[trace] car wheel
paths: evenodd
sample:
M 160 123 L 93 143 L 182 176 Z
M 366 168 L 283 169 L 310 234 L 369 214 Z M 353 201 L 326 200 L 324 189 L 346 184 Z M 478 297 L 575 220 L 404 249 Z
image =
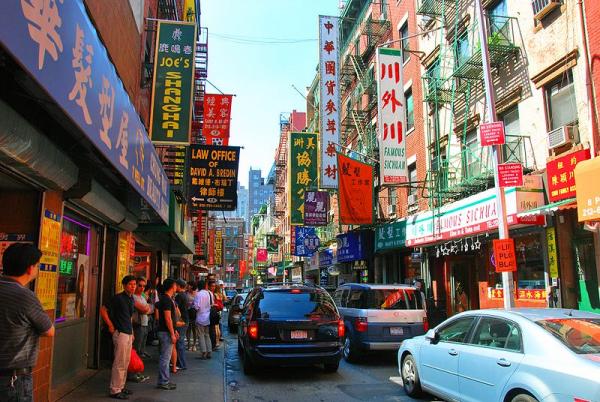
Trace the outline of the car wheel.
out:
M 359 357 L 359 353 L 351 340 L 347 335 L 344 339 L 343 351 L 342 352 L 344 359 L 348 362 L 353 363 L 358 361 L 360 356 Z
M 243 371 L 245 375 L 250 375 L 254 374 L 256 370 L 254 365 L 247 354 L 245 354 L 244 352 L 242 361 L 243 367 Z
M 511 402 L 538 402 L 538 400 L 529 394 L 519 394 L 517 395 L 511 399 Z
M 401 374 L 403 383 L 403 387 L 407 395 L 411 397 L 419 397 L 422 393 L 421 385 L 416 363 L 412 355 L 409 354 L 403 359 L 402 364 Z
M 329 373 L 334 373 L 338 371 L 339 365 L 339 361 L 338 361 L 334 363 L 328 363 L 324 364 L 324 372 Z

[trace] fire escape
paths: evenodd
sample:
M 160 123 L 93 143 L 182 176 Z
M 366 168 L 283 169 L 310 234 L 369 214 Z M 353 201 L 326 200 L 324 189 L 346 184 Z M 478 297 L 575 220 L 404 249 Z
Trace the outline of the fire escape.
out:
M 280 137 L 279 144 L 276 151 L 276 173 L 274 190 L 275 198 L 275 203 L 274 216 L 281 220 L 285 215 L 287 203 L 286 185 L 287 183 L 287 168 L 288 146 L 288 139 L 290 128 L 289 115 L 282 113 L 280 116 Z
M 203 113 L 204 109 L 203 103 L 204 99 L 206 84 L 208 61 L 208 29 L 205 27 L 201 27 L 196 44 L 195 55 L 194 87 L 193 100 L 193 108 L 192 123 L 191 140 L 192 144 L 201 144 L 205 142 L 202 136 L 202 130 L 204 119 Z

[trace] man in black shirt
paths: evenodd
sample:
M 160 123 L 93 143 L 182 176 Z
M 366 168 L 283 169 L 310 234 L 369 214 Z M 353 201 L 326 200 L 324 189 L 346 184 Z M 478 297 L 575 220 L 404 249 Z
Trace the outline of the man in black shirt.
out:
M 176 282 L 171 278 L 167 278 L 163 283 L 163 289 L 164 293 L 161 295 L 156 307 L 159 313 L 158 336 L 160 343 L 159 372 L 157 386 L 159 389 L 170 390 L 176 389 L 176 385 L 170 382 L 169 364 L 174 346 L 176 344 L 179 334 L 175 331 L 176 305 L 172 298 L 176 290 Z
M 127 275 L 122 280 L 124 291 L 116 295 L 112 298 L 107 306 L 102 306 L 100 310 L 101 315 L 112 336 L 114 347 L 114 357 L 111 375 L 110 388 L 110 397 L 117 399 L 127 399 L 132 392 L 125 387 L 133 340 L 133 334 L 132 317 L 134 310 L 134 301 L 133 297 L 136 287 L 136 278 L 132 275 Z
M 180 312 L 180 319 L 181 323 L 179 326 L 176 322 L 176 327 L 179 337 L 176 344 L 177 354 L 177 368 L 181 370 L 187 370 L 187 365 L 185 353 L 186 350 L 185 345 L 185 335 L 189 324 L 188 301 L 186 290 L 187 284 L 185 280 L 180 278 L 176 280 L 177 292 L 175 299 Z
M 2 260 L 4 276 L 0 276 L 0 401 L 29 402 L 33 400 L 33 386 L 31 372 L 36 363 L 39 345 L 39 336 L 54 337 L 55 330 L 50 319 L 43 309 L 41 304 L 33 292 L 26 285 L 38 276 L 38 264 L 42 254 L 40 250 L 30 244 L 16 244 L 10 245 L 5 251 Z

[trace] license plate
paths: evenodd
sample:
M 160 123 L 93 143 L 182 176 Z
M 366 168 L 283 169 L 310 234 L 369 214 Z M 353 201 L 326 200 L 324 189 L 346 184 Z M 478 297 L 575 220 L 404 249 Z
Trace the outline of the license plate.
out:
M 291 339 L 305 339 L 309 336 L 307 336 L 307 331 L 305 330 L 295 330 L 291 331 L 291 336 L 290 334 Z
M 399 327 L 391 327 L 390 330 L 390 334 L 393 335 L 403 335 L 404 331 L 403 332 L 403 328 Z

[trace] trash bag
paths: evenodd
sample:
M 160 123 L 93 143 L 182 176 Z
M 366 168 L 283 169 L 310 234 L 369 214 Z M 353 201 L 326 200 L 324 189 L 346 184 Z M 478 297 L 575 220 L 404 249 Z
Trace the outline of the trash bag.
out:
M 128 372 L 131 373 L 140 373 L 144 371 L 144 364 L 142 360 L 137 353 L 133 347 L 131 350 L 130 363 L 129 361 Z

